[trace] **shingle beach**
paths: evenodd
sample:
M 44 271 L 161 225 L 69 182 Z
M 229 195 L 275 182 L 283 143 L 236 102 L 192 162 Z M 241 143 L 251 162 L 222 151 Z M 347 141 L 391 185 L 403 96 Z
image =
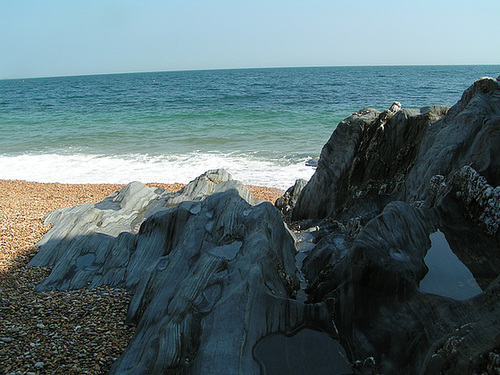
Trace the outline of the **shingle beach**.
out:
M 0 374 L 98 374 L 107 372 L 114 361 L 125 350 L 135 328 L 124 324 L 128 305 L 132 296 L 126 290 L 102 287 L 91 290 L 36 292 L 33 288 L 51 272 L 49 268 L 28 267 L 27 264 L 37 250 L 36 244 L 51 227 L 43 225 L 44 217 L 55 209 L 90 202 L 98 202 L 124 186 L 115 184 L 74 184 L 40 183 L 12 180 L 0 180 Z M 284 192 L 274 188 L 247 186 L 257 199 L 273 202 Z M 182 184 L 153 184 L 148 185 L 172 191 L 182 188 Z

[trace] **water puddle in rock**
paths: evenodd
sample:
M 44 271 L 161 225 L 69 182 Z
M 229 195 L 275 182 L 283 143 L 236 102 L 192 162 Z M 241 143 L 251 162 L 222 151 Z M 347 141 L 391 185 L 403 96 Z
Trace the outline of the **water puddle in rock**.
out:
M 465 300 L 474 297 L 482 292 L 473 275 L 470 271 L 459 259 L 453 252 L 448 243 L 443 233 L 440 230 L 430 235 L 431 245 L 424 260 L 429 270 L 429 271 L 421 281 L 419 288 L 422 292 L 435 294 L 459 300 Z
M 264 374 L 280 375 L 281 374 L 291 375 L 316 374 L 314 375 L 331 374 L 352 374 L 352 370 L 346 359 L 344 350 L 337 340 L 330 337 L 327 333 L 316 331 L 312 329 L 303 329 L 293 336 L 287 336 L 283 334 L 277 334 L 268 336 L 258 342 L 254 349 L 254 355 L 264 369 Z
M 314 237 L 311 233 L 304 232 L 300 232 L 295 234 L 297 240 L 296 245 L 297 252 L 295 256 L 295 262 L 297 270 L 297 276 L 299 279 L 300 284 L 300 288 L 298 292 L 296 297 L 298 301 L 302 302 L 306 301 L 307 297 L 305 290 L 307 283 L 303 274 L 301 270 L 302 270 L 303 262 L 309 252 L 317 245 L 313 243 Z

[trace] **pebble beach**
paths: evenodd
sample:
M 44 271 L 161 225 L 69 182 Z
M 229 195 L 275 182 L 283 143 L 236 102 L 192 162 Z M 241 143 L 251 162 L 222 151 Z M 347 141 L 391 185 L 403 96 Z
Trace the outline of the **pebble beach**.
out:
M 90 290 L 37 292 L 33 288 L 50 274 L 50 267 L 28 267 L 27 264 L 37 250 L 36 244 L 51 227 L 43 224 L 45 216 L 55 209 L 90 202 L 98 202 L 125 185 L 115 184 L 75 184 L 39 183 L 16 180 L 0 180 L 0 374 L 105 374 L 112 364 L 127 346 L 134 332 L 134 326 L 124 325 L 128 306 L 132 295 L 127 291 L 104 286 Z M 279 189 L 255 186 L 247 186 L 256 198 L 273 202 L 284 193 Z M 185 185 L 152 183 L 147 185 L 176 192 Z

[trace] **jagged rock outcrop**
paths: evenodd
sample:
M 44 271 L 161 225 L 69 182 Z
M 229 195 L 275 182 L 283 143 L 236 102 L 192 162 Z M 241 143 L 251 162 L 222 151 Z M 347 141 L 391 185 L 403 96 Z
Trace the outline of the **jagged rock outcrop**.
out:
M 86 287 L 94 287 L 104 284 L 131 289 L 135 288 L 144 270 L 140 267 L 162 253 L 163 249 L 156 249 L 152 252 L 146 249 L 144 254 L 136 251 L 137 233 L 142 223 L 148 218 L 178 205 L 183 202 L 200 201 L 211 194 L 233 189 L 251 204 L 257 203 L 249 191 L 240 182 L 236 181 L 224 170 L 207 171 L 175 194 L 148 187 L 140 182 L 132 182 L 122 189 L 96 204 L 84 204 L 74 207 L 58 209 L 47 216 L 45 224 L 53 223 L 54 227 L 48 232 L 38 244 L 40 250 L 28 264 L 32 266 L 53 266 L 54 268 L 48 278 L 38 286 L 39 290 L 52 288 L 61 289 L 76 289 Z
M 405 180 L 405 191 L 400 198 L 410 201 L 426 200 L 431 179 L 435 175 L 443 175 L 446 181 L 450 181 L 454 174 L 464 166 L 470 166 L 483 176 L 490 185 L 495 186 L 500 185 L 500 127 L 500 82 L 491 78 L 481 78 L 465 91 L 460 101 L 452 107 L 444 118 L 428 128 L 422 139 L 418 155 L 411 170 Z
M 283 214 L 286 218 L 290 218 L 293 208 L 296 204 L 297 200 L 299 197 L 303 189 L 306 185 L 307 181 L 303 179 L 298 179 L 293 186 L 288 189 L 285 194 L 276 200 L 275 205 Z
M 388 374 L 406 373 L 410 374 L 467 373 L 471 370 L 471 360 L 475 369 L 485 366 L 485 360 L 500 344 L 497 334 L 500 309 L 499 290 L 499 280 L 489 284 L 483 284 L 484 293 L 468 300 L 458 300 L 420 291 L 419 286 L 429 270 L 424 260 L 431 246 L 430 236 L 440 229 L 447 238 L 460 238 L 469 245 L 473 242 L 484 251 L 496 253 L 500 250 L 497 242 L 480 235 L 463 219 L 448 220 L 440 209 L 420 209 L 403 202 L 393 202 L 386 207 L 382 214 L 369 222 L 361 231 L 345 256 L 341 260 L 335 259 L 309 290 L 312 301 L 331 299 L 335 300 L 334 321 L 353 361 L 359 363 L 361 372 Z M 457 246 L 455 242 L 453 249 L 459 257 L 469 251 L 469 246 Z M 367 358 L 372 358 L 371 367 L 361 367 Z M 452 267 L 444 259 L 444 267 Z M 496 276 L 500 270 L 496 261 Z M 438 281 L 446 283 L 445 276 Z
M 382 112 L 370 108 L 357 112 L 339 124 L 322 151 L 316 172 L 303 190 L 292 213 L 292 220 L 308 218 L 321 218 L 334 217 L 340 219 L 363 215 L 373 216 L 381 212 L 387 203 L 398 198 L 403 186 L 405 178 L 412 166 L 419 149 L 419 142 L 428 126 L 444 116 L 448 108 L 439 106 L 427 107 L 420 110 L 400 110 L 400 103 L 395 103 L 389 110 Z
M 53 269 L 48 278 L 38 286 L 38 290 L 90 288 L 105 284 L 125 288 L 134 292 L 127 319 L 137 324 L 135 333 L 127 349 L 112 367 L 110 374 L 143 374 L 178 373 L 201 374 L 239 373 L 254 374 L 266 370 L 266 356 L 260 359 L 254 356 L 256 346 L 265 348 L 270 346 L 268 337 L 279 334 L 290 335 L 308 328 L 321 329 L 333 335 L 330 313 L 324 303 L 304 305 L 295 298 L 299 286 L 295 263 L 295 240 L 284 224 L 278 210 L 270 202 L 256 202 L 246 188 L 222 170 L 206 172 L 178 193 L 168 193 L 134 182 L 95 205 L 88 204 L 56 211 L 47 218 L 55 225 L 40 243 L 40 250 L 29 264 L 39 266 L 52 265 Z M 330 358 L 344 362 L 344 368 L 350 366 L 335 351 Z M 334 341 L 326 332 L 323 340 L 312 346 Z
M 111 373 L 162 373 L 168 370 L 195 373 L 236 373 L 242 370 L 247 373 L 257 373 L 259 369 L 252 356 L 252 350 L 259 340 L 272 333 L 293 331 L 304 322 L 304 306 L 291 299 L 299 285 L 295 277 L 293 240 L 281 222 L 278 214 L 268 202 L 252 207 L 233 191 L 229 191 L 212 194 L 200 203 L 184 202 L 170 212 L 157 214 L 144 222 L 138 234 L 136 252 L 144 253 L 132 267 L 142 270 L 142 276 L 129 309 L 128 320 L 138 322 L 137 332 L 129 346 L 113 367 Z M 154 248 L 161 250 L 152 260 L 150 254 Z M 285 311 L 290 311 L 291 315 L 284 321 Z
M 316 172 L 304 189 L 292 213 L 292 220 L 332 217 L 345 220 L 362 215 L 371 218 L 380 213 L 390 201 L 399 200 L 411 202 L 428 200 L 432 176 L 441 175 L 448 181 L 462 166 L 469 165 L 480 173 L 492 187 L 500 185 L 498 144 L 500 144 L 500 133 L 498 126 L 500 119 L 500 95 L 499 82 L 491 78 L 482 78 L 469 88 L 458 103 L 451 108 L 439 106 L 426 107 L 419 110 L 399 110 L 400 105 L 395 103 L 389 110 L 382 112 L 372 109 L 364 109 L 341 122 L 322 151 Z
M 308 293 L 310 302 L 329 301 L 333 305 L 334 321 L 348 353 L 360 372 L 388 374 L 495 373 L 500 367 L 495 361 L 499 354 L 500 272 L 500 240 L 499 233 L 500 215 L 498 166 L 500 155 L 500 84 L 496 79 L 482 78 L 466 90 L 460 101 L 450 109 L 436 106 L 415 110 L 397 110 L 399 105 L 383 113 L 370 109 L 361 111 L 341 122 L 322 151 L 317 170 L 302 192 L 293 210 L 292 220 L 306 219 L 299 227 L 315 224 L 317 230 L 312 232 L 316 245 L 305 257 L 302 270 L 309 282 Z

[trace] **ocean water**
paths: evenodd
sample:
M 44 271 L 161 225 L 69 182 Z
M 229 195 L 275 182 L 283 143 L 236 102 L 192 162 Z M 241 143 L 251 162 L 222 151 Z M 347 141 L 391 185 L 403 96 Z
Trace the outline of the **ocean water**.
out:
M 393 101 L 400 101 L 404 108 L 418 108 L 432 104 L 453 105 L 459 100 L 464 90 L 482 76 L 497 77 L 500 73 L 500 65 L 492 66 L 395 66 L 253 69 L 143 73 L 9 80 L 0 80 L 0 179 L 18 179 L 42 182 L 83 183 L 174 182 L 186 183 L 208 169 L 225 168 L 237 179 L 247 184 L 270 186 L 286 189 L 298 178 L 310 179 L 315 168 L 306 164 L 309 160 L 318 158 L 320 151 L 340 121 L 354 112 L 368 106 L 381 110 L 389 108 Z

